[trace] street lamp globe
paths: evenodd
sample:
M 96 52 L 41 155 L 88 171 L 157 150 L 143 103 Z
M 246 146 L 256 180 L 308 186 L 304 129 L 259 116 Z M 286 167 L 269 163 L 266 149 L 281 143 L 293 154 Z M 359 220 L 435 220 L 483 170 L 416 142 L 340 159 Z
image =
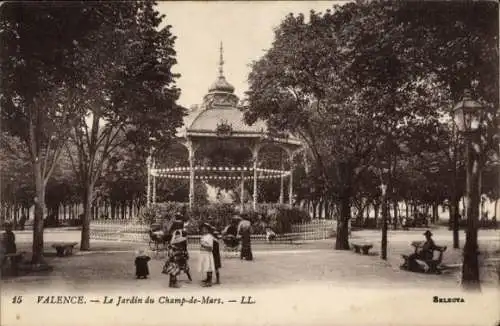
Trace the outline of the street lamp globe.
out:
M 453 113 L 454 121 L 459 131 L 463 133 L 475 132 L 480 128 L 483 122 L 483 113 L 484 115 L 483 107 L 480 103 L 472 99 L 471 94 L 469 90 L 465 90 L 462 100 L 457 103 L 453 109 Z

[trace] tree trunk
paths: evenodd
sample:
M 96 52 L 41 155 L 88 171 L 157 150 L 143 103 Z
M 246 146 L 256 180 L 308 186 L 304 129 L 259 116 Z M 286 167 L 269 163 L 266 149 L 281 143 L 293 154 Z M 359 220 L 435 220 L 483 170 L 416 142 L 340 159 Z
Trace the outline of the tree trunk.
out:
M 337 231 L 335 247 L 336 250 L 350 250 L 349 243 L 349 224 L 348 222 L 350 218 L 351 213 L 350 200 L 350 196 L 348 191 L 344 191 L 346 192 L 341 196 L 340 205 L 340 215 L 337 222 Z
M 85 251 L 90 250 L 90 230 L 91 210 L 92 206 L 93 188 L 90 180 L 85 186 L 83 197 L 83 210 L 84 208 L 82 225 L 81 238 L 80 250 Z
M 432 211 L 432 219 L 433 221 L 431 222 L 436 223 L 438 221 L 439 217 L 438 204 L 434 203 L 433 202 Z
M 398 204 L 397 200 L 394 200 L 393 205 L 394 212 L 393 221 L 393 229 L 395 230 L 397 229 L 398 221 Z
M 35 210 L 33 228 L 32 260 L 31 261 L 32 264 L 40 264 L 44 263 L 43 252 L 44 242 L 43 237 L 44 227 L 43 222 L 45 206 L 45 185 L 43 179 L 42 173 L 41 164 L 37 158 L 33 164 L 35 180 L 35 184 L 36 196 L 34 201 L 35 203 Z
M 388 224 L 389 214 L 388 210 L 389 210 L 387 197 L 386 193 L 383 193 L 382 196 L 382 229 L 381 250 L 381 258 L 384 260 L 388 259 L 387 258 L 387 240 Z
M 497 217 L 497 210 L 499 198 L 497 198 L 495 199 L 494 210 L 494 216 L 496 220 Z
M 370 216 L 370 203 L 367 203 L 366 208 L 365 206 L 366 210 L 366 220 L 369 220 Z
M 451 226 L 453 231 L 453 248 L 457 249 L 460 247 L 459 244 L 459 199 L 457 196 L 453 196 L 455 197 L 451 198 L 450 205 L 449 217 Z

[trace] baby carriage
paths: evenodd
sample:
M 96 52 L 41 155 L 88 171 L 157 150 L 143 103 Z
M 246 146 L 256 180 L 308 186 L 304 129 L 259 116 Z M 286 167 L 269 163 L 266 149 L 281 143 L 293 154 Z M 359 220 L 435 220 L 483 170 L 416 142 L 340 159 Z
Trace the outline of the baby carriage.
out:
M 222 232 L 222 240 L 224 245 L 223 248 L 223 252 L 227 253 L 238 253 L 240 245 L 240 240 L 237 236 L 237 228 L 232 225 L 228 225 Z
M 149 246 L 152 251 L 158 253 L 166 249 L 167 247 L 168 240 L 163 231 L 161 230 L 156 230 L 152 228 L 148 231 L 150 237 L 149 242 Z

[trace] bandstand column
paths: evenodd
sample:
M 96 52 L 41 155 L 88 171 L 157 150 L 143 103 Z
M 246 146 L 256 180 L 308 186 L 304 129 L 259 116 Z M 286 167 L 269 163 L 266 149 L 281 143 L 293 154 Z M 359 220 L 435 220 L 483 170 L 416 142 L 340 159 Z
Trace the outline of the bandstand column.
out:
M 280 189 L 279 204 L 284 204 L 284 177 L 283 172 L 282 172 L 280 176 Z M 285 162 L 281 161 L 281 171 L 285 171 L 284 170 L 284 163 Z
M 189 157 L 190 172 L 189 195 L 189 209 L 192 210 L 194 206 L 195 196 L 194 192 L 195 184 L 195 149 L 192 143 L 193 142 L 188 142 L 187 147 L 188 147 Z
M 258 163 L 258 155 L 259 147 L 257 146 L 252 150 L 253 162 L 253 210 L 256 211 L 257 204 L 258 198 L 258 181 L 257 177 L 258 177 L 257 171 Z
M 289 191 L 289 205 L 292 206 L 293 204 L 293 181 L 294 163 L 293 161 L 295 153 L 293 152 L 289 152 L 290 164 L 290 168 Z
M 244 171 L 242 171 L 241 176 L 241 183 L 240 187 L 241 187 L 240 191 L 241 193 L 240 198 L 240 202 L 241 206 L 240 209 L 240 213 L 243 213 L 244 211 L 244 194 L 245 178 Z
M 156 204 L 156 175 L 152 173 L 152 203 L 155 204 Z M 156 168 L 155 160 L 153 157 L 153 164 L 152 162 L 153 170 L 157 169 Z

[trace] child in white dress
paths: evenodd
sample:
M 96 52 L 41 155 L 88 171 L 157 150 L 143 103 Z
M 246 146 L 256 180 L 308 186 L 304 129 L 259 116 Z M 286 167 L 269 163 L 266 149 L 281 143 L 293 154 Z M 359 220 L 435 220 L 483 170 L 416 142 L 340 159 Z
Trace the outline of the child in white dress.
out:
M 206 278 L 202 282 L 202 286 L 206 287 L 210 287 L 212 284 L 212 275 L 215 269 L 214 257 L 212 252 L 214 241 L 214 237 L 210 232 L 211 228 L 208 224 L 204 223 L 201 227 L 202 236 L 200 240 L 200 260 L 199 269 L 202 274 L 206 274 Z

